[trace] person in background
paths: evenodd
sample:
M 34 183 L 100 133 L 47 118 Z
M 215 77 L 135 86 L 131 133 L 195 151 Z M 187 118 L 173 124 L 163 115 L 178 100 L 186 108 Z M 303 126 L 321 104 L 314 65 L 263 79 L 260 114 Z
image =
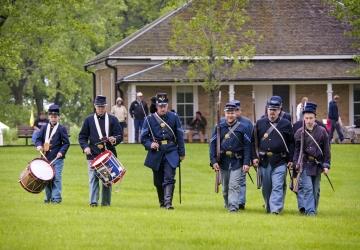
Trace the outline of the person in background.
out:
M 113 114 L 118 120 L 121 127 L 121 131 L 123 135 L 124 130 L 127 126 L 127 110 L 123 103 L 123 99 L 120 97 L 118 97 L 116 101 L 116 104 L 112 106 L 111 110 L 111 114 Z
M 340 99 L 340 96 L 338 95 L 334 95 L 333 100 L 329 102 L 329 107 L 328 118 L 328 122 L 329 120 L 331 124 L 329 136 L 329 141 L 331 142 L 333 138 L 334 131 L 336 130 L 338 134 L 340 142 L 341 142 L 344 140 L 344 136 L 341 128 L 340 119 L 338 108 L 338 105 L 337 105 Z
M 39 114 L 38 118 L 35 121 L 33 125 L 34 131 L 32 135 L 32 141 L 35 145 L 35 142 L 37 138 L 39 132 L 42 126 L 48 124 L 49 120 L 48 118 L 47 120 L 46 113 L 43 111 L 42 110 Z
M 190 122 L 189 123 L 190 128 L 188 132 L 188 142 L 190 142 L 190 144 L 193 140 L 193 135 L 194 133 L 198 133 L 200 138 L 200 142 L 203 143 L 204 143 L 205 139 L 206 129 L 207 122 L 205 117 L 204 117 L 200 111 L 197 111 L 196 114 L 195 118 Z
M 307 97 L 303 97 L 301 100 L 301 102 L 297 105 L 296 112 L 296 121 L 301 121 L 303 117 L 303 111 L 305 106 L 308 101 L 308 98 Z
M 148 114 L 149 113 L 147 104 L 143 99 L 143 94 L 139 91 L 136 96 L 136 100 L 131 103 L 129 110 L 129 112 L 131 116 L 134 120 L 135 136 L 135 142 L 138 143 L 139 141 L 139 136 L 143 125 L 144 119 Z

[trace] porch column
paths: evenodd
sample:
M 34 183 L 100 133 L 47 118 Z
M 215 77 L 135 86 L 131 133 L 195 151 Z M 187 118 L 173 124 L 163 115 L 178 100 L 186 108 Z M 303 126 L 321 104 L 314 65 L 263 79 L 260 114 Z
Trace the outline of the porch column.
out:
M 234 88 L 234 84 L 229 84 L 229 101 L 235 100 L 234 99 L 235 92 Z
M 110 109 L 112 108 L 110 107 L 115 104 L 113 98 L 114 98 L 113 95 L 114 77 L 112 72 L 110 75 L 110 104 L 112 105 L 109 105 Z
M 354 123 L 354 84 L 349 84 L 349 125 L 353 125 Z
M 292 122 L 295 122 L 296 120 L 296 109 L 297 105 L 296 98 L 296 86 L 295 84 L 291 84 L 290 87 L 289 106 L 289 110 L 291 114 Z
M 198 110 L 199 112 L 199 104 L 198 91 L 198 87 L 199 86 L 195 85 L 193 87 L 193 102 L 194 106 L 193 104 L 194 109 L 193 107 L 194 110 L 193 111 L 195 117 L 195 114 Z
M 172 85 L 171 88 L 171 96 L 167 97 L 171 99 L 171 103 L 172 103 L 171 109 L 174 109 L 177 113 L 177 87 L 176 85 Z
M 332 85 L 333 84 L 329 83 L 327 85 L 327 106 L 328 104 L 332 99 L 333 95 Z
M 130 143 L 134 143 L 135 141 L 134 121 L 129 114 L 128 117 L 128 142 Z M 135 84 L 131 84 L 128 89 L 127 94 L 127 98 L 128 102 L 127 107 L 129 109 L 131 104 L 136 98 L 136 86 Z

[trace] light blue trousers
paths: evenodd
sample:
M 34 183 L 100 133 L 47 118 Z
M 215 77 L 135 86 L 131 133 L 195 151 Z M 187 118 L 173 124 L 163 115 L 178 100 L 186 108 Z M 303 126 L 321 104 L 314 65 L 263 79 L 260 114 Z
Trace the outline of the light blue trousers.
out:
M 225 207 L 226 208 L 230 211 L 237 211 L 239 208 L 240 185 L 241 173 L 242 171 L 240 167 L 239 169 L 231 170 L 233 169 L 227 170 L 221 170 L 222 191 L 224 199 L 224 203 Z
M 245 207 L 246 199 L 246 174 L 242 169 L 241 167 L 240 185 L 240 190 L 239 201 L 239 205 L 244 205 Z
M 45 202 L 49 202 L 60 203 L 62 200 L 62 195 L 61 197 L 62 189 L 62 172 L 64 164 L 64 159 L 57 159 L 53 164 L 55 172 L 55 174 L 54 179 L 45 186 Z
M 266 167 L 261 167 L 262 183 L 262 192 L 265 203 L 267 213 L 279 213 L 283 210 L 284 204 L 284 183 L 286 180 L 286 171 L 287 169 L 285 164 L 273 168 L 270 164 Z
M 99 196 L 99 179 L 96 175 L 94 170 L 91 167 L 91 162 L 93 161 L 88 160 L 88 165 L 89 185 L 89 192 L 90 204 L 94 204 L 94 203 L 98 204 Z M 111 195 L 112 187 L 107 187 L 105 186 L 101 183 L 102 188 L 101 203 L 102 206 L 110 206 L 111 202 Z
M 320 191 L 320 186 L 321 174 L 319 174 L 315 176 L 308 176 L 305 168 L 300 177 L 299 184 L 299 188 L 297 196 L 298 203 L 298 207 L 300 211 L 304 211 L 306 215 L 314 215 L 317 213 L 318 203 L 319 205 Z

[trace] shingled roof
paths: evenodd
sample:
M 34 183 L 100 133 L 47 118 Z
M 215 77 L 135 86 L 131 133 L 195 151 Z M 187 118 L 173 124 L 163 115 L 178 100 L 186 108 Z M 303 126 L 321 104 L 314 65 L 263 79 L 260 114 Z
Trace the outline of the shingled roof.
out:
M 349 28 L 331 15 L 329 5 L 320 0 L 250 0 L 247 9 L 252 21 L 248 25 L 259 34 L 263 36 L 263 41 L 256 45 L 256 55 L 265 56 L 276 56 L 283 55 L 287 56 L 308 55 L 353 55 L 360 54 L 358 49 L 353 48 L 351 39 L 343 34 Z M 171 34 L 171 21 L 174 17 L 179 15 L 183 18 L 190 18 L 188 9 L 191 8 L 191 4 L 187 4 L 182 7 L 173 11 L 151 23 L 98 55 L 85 65 L 95 64 L 108 58 L 115 59 L 130 57 L 175 56 L 179 56 L 170 49 L 169 45 L 169 41 Z M 241 40 L 239 36 L 239 45 Z
M 239 71 L 237 75 L 225 80 L 232 81 L 251 81 L 274 80 L 280 81 L 283 80 L 349 80 L 360 79 L 359 77 L 351 74 L 351 72 L 357 64 L 353 61 L 349 60 L 303 60 L 297 61 L 291 60 L 267 61 L 255 61 L 253 67 L 245 70 Z M 186 76 L 187 66 L 184 62 L 184 66 L 173 68 L 170 70 L 162 64 L 152 67 L 128 76 L 120 80 L 120 82 L 164 82 L 189 81 Z M 201 81 L 201 78 L 196 81 Z

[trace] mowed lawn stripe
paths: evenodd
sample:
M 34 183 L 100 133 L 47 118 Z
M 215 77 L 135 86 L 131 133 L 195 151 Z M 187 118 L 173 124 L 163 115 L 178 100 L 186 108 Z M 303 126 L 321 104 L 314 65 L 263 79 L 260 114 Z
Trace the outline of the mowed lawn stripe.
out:
M 278 216 L 266 215 L 263 210 L 261 192 L 247 179 L 247 199 L 246 210 L 235 214 L 228 213 L 223 207 L 222 195 L 214 193 L 214 174 L 209 165 L 207 144 L 186 144 L 186 160 L 181 164 L 182 180 L 182 205 L 179 204 L 179 191 L 177 182 L 174 197 L 175 211 L 166 211 L 159 208 L 156 193 L 152 183 L 152 171 L 143 166 L 145 151 L 141 145 L 120 144 L 117 148 L 120 160 L 128 170 L 121 185 L 113 187 L 112 206 L 92 208 L 88 207 L 88 185 L 86 161 L 78 145 L 71 146 L 66 158 L 63 174 L 63 203 L 59 205 L 43 204 L 44 194 L 31 194 L 22 189 L 17 181 L 21 172 L 31 160 L 39 155 L 32 147 L 0 147 L 0 249 L 109 249 L 113 248 L 128 249 L 296 249 L 360 249 L 360 197 L 359 193 L 360 189 L 360 145 L 332 145 L 332 168 L 330 176 L 337 192 L 332 191 L 326 179 L 322 177 L 321 188 L 321 196 L 318 216 L 314 218 L 300 216 L 297 212 L 296 197 L 291 191 L 287 191 L 284 214 Z M 255 173 L 252 169 L 251 174 L 255 178 Z

